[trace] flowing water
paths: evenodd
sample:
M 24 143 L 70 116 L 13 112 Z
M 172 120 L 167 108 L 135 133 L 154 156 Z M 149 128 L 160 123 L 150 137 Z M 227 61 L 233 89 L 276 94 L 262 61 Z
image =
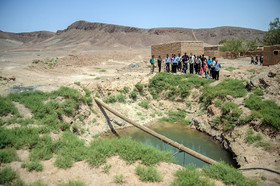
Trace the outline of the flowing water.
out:
M 153 125 L 149 128 L 189 148 L 199 153 L 204 155 L 217 161 L 223 161 L 235 167 L 237 167 L 236 161 L 233 158 L 232 154 L 224 149 L 222 147 L 219 142 L 215 141 L 209 136 L 205 134 L 194 129 L 190 129 L 180 124 L 175 124 L 163 122 L 160 122 Z M 147 145 L 153 146 L 161 150 L 171 151 L 175 158 L 178 164 L 182 165 L 186 165 L 192 163 L 199 167 L 203 167 L 206 163 L 183 152 L 179 152 L 177 148 L 171 146 L 166 144 L 160 140 L 146 133 L 135 127 L 131 127 L 123 129 L 117 131 L 120 137 L 130 137 L 134 140 L 141 142 Z M 174 153 L 178 152 L 177 154 Z

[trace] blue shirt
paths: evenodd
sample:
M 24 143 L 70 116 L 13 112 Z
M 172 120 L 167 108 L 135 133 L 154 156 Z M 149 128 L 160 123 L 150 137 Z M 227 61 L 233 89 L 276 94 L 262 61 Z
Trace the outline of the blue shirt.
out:
M 209 67 L 212 62 L 211 58 L 210 61 L 208 58 L 207 63 L 207 64 Z
M 166 58 L 165 59 L 165 63 L 170 63 L 171 61 L 170 57 Z

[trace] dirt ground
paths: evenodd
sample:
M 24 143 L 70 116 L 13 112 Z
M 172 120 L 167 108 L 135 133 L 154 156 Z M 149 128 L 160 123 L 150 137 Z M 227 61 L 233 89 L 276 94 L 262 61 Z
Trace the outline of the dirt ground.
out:
M 157 67 L 154 74 L 150 74 L 149 57 L 150 53 L 150 49 L 130 50 L 100 50 L 83 52 L 75 51 L 40 51 L 20 50 L 1 53 L 0 58 L 0 95 L 4 96 L 12 92 L 19 92 L 25 90 L 35 90 L 50 91 L 58 89 L 61 86 L 66 86 L 77 87 L 73 82 L 80 82 L 82 87 L 86 87 L 92 91 L 106 94 L 108 92 L 118 92 L 125 86 L 133 88 L 136 83 L 140 82 L 145 84 L 158 71 Z M 69 179 L 76 179 L 84 181 L 88 185 L 115 185 L 112 180 L 114 175 L 124 174 L 125 180 L 124 185 L 169 185 L 173 179 L 173 173 L 181 167 L 173 164 L 161 163 L 157 168 L 164 176 L 164 180 L 158 184 L 140 182 L 134 173 L 134 170 L 138 163 L 128 165 L 122 160 L 117 157 L 112 157 L 106 161 L 112 165 L 109 175 L 102 172 L 102 167 L 93 169 L 85 162 L 77 162 L 71 169 L 58 169 L 53 164 L 53 159 L 47 161 L 43 161 L 44 169 L 42 172 L 29 172 L 25 169 L 20 168 L 21 162 L 12 162 L 11 167 L 17 171 L 22 179 L 28 184 L 41 178 L 44 183 L 51 185 L 57 185 Z M 268 71 L 269 67 L 258 66 L 250 64 L 250 58 L 226 59 L 218 59 L 221 64 L 220 80 L 212 84 L 213 85 L 226 78 L 233 78 L 247 81 L 253 79 L 264 71 Z M 131 118 L 137 118 L 136 111 L 137 103 L 132 103 L 125 106 L 119 103 L 115 103 L 114 108 Z M 151 103 L 154 107 L 160 107 L 162 111 L 174 108 L 185 107 L 185 103 L 176 103 L 176 105 L 163 101 L 161 106 L 156 101 L 152 100 Z M 108 130 L 108 126 L 106 122 L 98 122 L 94 126 L 90 126 L 91 134 L 96 134 Z M 47 64 L 42 63 L 34 64 L 31 62 L 35 59 L 39 59 L 44 61 L 48 58 L 53 58 L 58 56 L 58 63 L 51 67 Z M 264 94 L 268 97 L 275 100 L 279 105 L 279 86 L 275 86 L 277 87 Z M 20 151 L 19 154 L 24 161 L 28 156 L 28 151 Z M 143 124 L 152 122 L 154 118 L 150 118 L 142 122 L 139 118 L 134 120 Z M 262 173 L 256 172 L 244 173 L 251 177 L 257 177 Z M 275 182 L 261 183 L 265 185 L 278 183 L 279 179 L 272 176 Z M 190 118 L 200 105 L 196 104 L 190 114 Z M 32 115 L 20 105 L 16 105 L 29 115 Z M 225 69 L 229 67 L 233 67 L 236 69 L 231 72 Z M 93 137 L 89 134 L 85 139 Z M 270 94 L 276 90 L 277 94 Z M 278 161 L 274 165 L 279 166 Z M 269 179 L 269 174 L 265 176 Z M 279 153 L 276 159 L 279 159 Z M 143 113 L 148 111 L 142 110 Z M 93 106 L 98 109 L 96 105 Z

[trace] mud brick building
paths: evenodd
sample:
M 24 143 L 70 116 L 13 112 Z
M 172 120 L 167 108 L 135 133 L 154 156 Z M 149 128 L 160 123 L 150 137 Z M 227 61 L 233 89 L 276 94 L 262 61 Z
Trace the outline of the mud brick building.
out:
M 182 55 L 180 56 L 184 55 L 185 51 L 189 56 L 191 52 L 194 55 L 200 55 L 204 54 L 204 43 L 201 41 L 183 41 L 179 42 L 175 42 L 160 44 L 151 46 L 151 55 L 154 55 L 156 59 L 159 55 L 163 58 L 165 58 L 168 53 L 170 57 L 173 54 L 178 55 L 179 52 Z
M 264 60 L 263 65 L 265 66 L 274 65 L 280 63 L 280 45 L 276 45 L 274 46 L 265 46 L 263 52 Z

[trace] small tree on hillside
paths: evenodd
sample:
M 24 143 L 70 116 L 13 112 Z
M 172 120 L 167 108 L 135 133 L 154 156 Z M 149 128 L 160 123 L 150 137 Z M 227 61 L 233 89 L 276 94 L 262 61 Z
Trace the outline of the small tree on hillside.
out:
M 268 32 L 267 32 L 263 38 L 262 43 L 264 45 L 273 45 L 280 44 L 280 25 L 279 18 L 275 18 L 274 22 L 270 22 L 270 28 Z
M 236 56 L 241 52 L 247 53 L 245 52 L 256 50 L 258 46 L 256 40 L 250 41 L 243 39 L 239 40 L 235 39 L 231 39 L 233 40 L 225 41 L 223 44 L 225 45 L 220 47 L 220 51 L 225 52 L 233 52 L 235 55 Z

